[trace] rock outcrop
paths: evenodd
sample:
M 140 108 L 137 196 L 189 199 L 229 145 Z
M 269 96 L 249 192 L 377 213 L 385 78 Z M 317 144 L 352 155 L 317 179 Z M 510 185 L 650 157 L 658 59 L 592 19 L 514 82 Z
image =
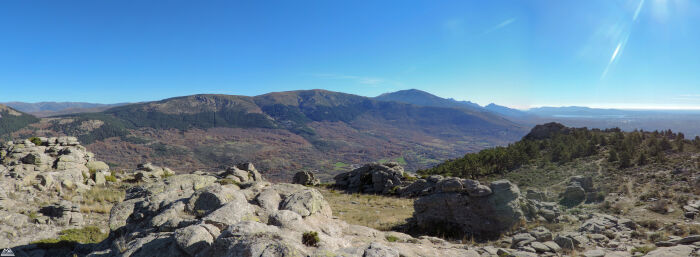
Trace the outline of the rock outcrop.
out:
M 60 231 L 64 229 L 81 227 L 87 224 L 79 202 L 81 195 L 95 185 L 102 185 L 106 184 L 105 177 L 110 175 L 109 166 L 94 159 L 94 155 L 81 146 L 75 137 L 53 137 L 51 138 L 34 138 L 16 142 L 12 141 L 6 142 L 0 146 L 0 244 L 3 247 L 23 244 L 36 240 L 54 236 Z
M 527 199 L 521 195 L 519 188 L 514 184 L 506 180 L 501 180 L 490 183 L 487 189 L 477 182 L 469 179 L 465 184 L 459 179 L 451 178 L 438 181 L 435 193 L 418 198 L 414 205 L 415 212 L 414 217 L 419 227 L 427 231 L 444 230 L 455 233 L 489 237 L 498 235 L 503 232 L 515 227 L 525 220 L 534 220 L 540 218 L 545 221 L 555 221 L 560 213 L 555 203 L 542 203 L 536 200 Z
M 572 207 L 580 204 L 586 202 L 588 203 L 597 201 L 603 199 L 598 199 L 598 191 L 594 188 L 593 181 L 591 177 L 578 176 L 574 176 L 569 179 L 569 183 L 566 188 L 564 192 L 561 193 L 560 198 L 560 203 L 565 206 Z
M 427 237 L 416 238 L 397 232 L 383 232 L 361 226 L 351 225 L 333 218 L 328 204 L 316 189 L 294 184 L 272 184 L 259 179 L 249 183 L 233 184 L 222 183 L 225 179 L 211 175 L 184 174 L 172 176 L 162 180 L 134 187 L 128 190 L 125 201 L 114 206 L 111 212 L 109 223 L 111 234 L 109 239 L 96 246 L 88 256 L 96 257 L 117 256 L 165 256 L 169 257 L 210 256 L 438 256 L 479 256 L 476 251 L 467 249 L 462 245 L 453 245 L 440 239 Z M 312 231 L 318 232 L 318 246 L 307 246 L 302 241 L 303 233 Z M 392 235 L 392 240 L 388 242 L 387 235 Z M 32 249 L 25 252 L 31 254 Z
M 293 184 L 308 185 L 313 186 L 318 185 L 320 184 L 320 180 L 316 178 L 315 177 L 314 173 L 309 171 L 300 171 L 295 174 L 293 178 Z
M 260 182 L 264 180 L 261 174 L 257 170 L 252 163 L 243 163 L 227 168 L 226 171 L 220 172 L 217 176 L 227 179 L 229 179 L 235 183 L 251 183 Z
M 93 174 L 97 172 L 109 172 L 109 166 L 101 166 L 99 170 L 91 169 L 95 165 L 94 155 L 81 146 L 75 137 L 59 137 L 57 138 L 33 138 L 34 142 L 27 140 L 20 142 L 9 141 L 0 146 L 0 163 L 3 167 L 0 170 L 5 172 L 7 176 L 15 180 L 11 183 L 19 182 L 23 186 L 32 186 L 38 190 L 66 189 L 73 190 L 85 190 L 89 188 L 88 179 L 95 183 Z
M 133 172 L 134 176 L 134 179 L 138 181 L 151 181 L 154 179 L 165 178 L 163 177 L 171 176 L 175 174 L 172 170 L 154 165 L 151 163 L 147 163 L 143 164 L 138 164 L 137 169 Z
M 367 193 L 386 194 L 395 193 L 402 184 L 404 177 L 404 169 L 397 163 L 393 162 L 381 163 L 383 164 L 375 163 L 367 164 L 359 168 L 349 172 L 340 174 L 335 177 L 335 185 L 340 188 L 352 193 L 357 192 Z
M 689 219 L 695 219 L 698 215 L 699 212 L 700 214 L 700 200 L 693 200 L 695 201 L 690 201 L 689 203 L 684 206 L 683 205 L 684 217 L 685 217 Z

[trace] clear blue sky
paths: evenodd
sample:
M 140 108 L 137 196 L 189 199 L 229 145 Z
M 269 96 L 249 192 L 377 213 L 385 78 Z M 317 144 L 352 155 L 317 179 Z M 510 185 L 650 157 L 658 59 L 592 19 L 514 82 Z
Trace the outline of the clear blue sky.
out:
M 320 88 L 369 96 L 400 89 L 417 88 L 442 96 L 486 104 L 492 102 L 520 108 L 545 105 L 586 105 L 600 107 L 623 107 L 700 108 L 700 4 L 691 0 L 626 0 L 438 1 L 315 1 L 142 1 L 122 0 L 58 1 L 0 0 L 0 101 L 80 101 L 108 103 L 142 101 L 200 93 L 255 95 L 273 91 Z

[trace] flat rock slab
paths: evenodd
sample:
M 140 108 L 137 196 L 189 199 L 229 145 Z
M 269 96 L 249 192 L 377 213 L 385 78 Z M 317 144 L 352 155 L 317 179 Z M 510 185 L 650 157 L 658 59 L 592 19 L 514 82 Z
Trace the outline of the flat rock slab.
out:
M 679 246 L 667 247 L 662 247 L 657 249 L 650 252 L 646 255 L 644 256 L 651 257 L 672 257 L 687 256 L 691 256 L 693 249 L 691 246 L 683 245 L 677 245 Z

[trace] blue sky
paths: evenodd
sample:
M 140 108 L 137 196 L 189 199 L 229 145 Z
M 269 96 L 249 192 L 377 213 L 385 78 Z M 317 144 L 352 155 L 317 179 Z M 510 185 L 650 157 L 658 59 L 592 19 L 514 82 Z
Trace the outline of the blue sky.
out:
M 691 0 L 626 0 L 438 1 L 178 1 L 31 1 L 0 1 L 0 101 L 79 101 L 109 103 L 155 100 L 176 96 L 203 93 L 254 95 L 275 91 L 320 88 L 369 96 L 402 89 L 417 88 L 442 96 L 485 104 L 492 102 L 514 107 L 577 105 L 626 108 L 700 108 L 700 4 Z

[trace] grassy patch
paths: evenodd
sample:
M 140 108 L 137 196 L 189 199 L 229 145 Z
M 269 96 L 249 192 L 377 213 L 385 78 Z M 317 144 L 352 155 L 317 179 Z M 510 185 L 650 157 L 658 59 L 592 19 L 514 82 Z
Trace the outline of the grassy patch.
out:
M 334 164 L 334 168 L 337 169 L 342 169 L 350 165 L 342 162 L 337 162 Z
M 215 182 L 221 185 L 228 185 L 232 184 L 239 185 L 241 184 L 237 181 L 232 179 L 226 178 L 222 178 L 224 179 L 219 179 L 216 181 Z
M 124 191 L 117 188 L 107 187 L 102 187 L 96 186 L 87 191 L 83 196 L 83 200 L 81 204 L 81 212 L 86 213 L 109 213 L 113 205 L 120 202 L 124 199 L 125 195 Z M 110 175 L 109 177 L 114 177 Z
M 399 238 L 395 236 L 389 235 L 387 235 L 386 238 L 387 241 L 390 242 L 395 242 L 399 240 Z
M 406 224 L 406 219 L 413 217 L 413 205 L 414 199 L 390 197 L 378 195 L 350 194 L 343 193 L 323 188 L 318 188 L 330 205 L 333 211 L 333 215 L 349 223 L 359 225 L 366 226 L 385 231 L 390 230 L 397 226 Z
M 32 242 L 31 244 L 35 244 L 40 247 L 45 249 L 50 248 L 62 248 L 67 247 L 72 248 L 78 244 L 89 244 L 98 243 L 102 241 L 108 237 L 108 233 L 102 233 L 98 227 L 93 226 L 89 226 L 79 229 L 69 229 L 61 231 L 58 238 L 50 239 L 45 239 L 37 241 Z
M 631 250 L 631 254 L 634 255 L 635 255 L 635 253 L 647 254 L 648 252 L 652 251 L 657 248 L 654 246 L 639 246 L 641 247 L 636 247 Z

